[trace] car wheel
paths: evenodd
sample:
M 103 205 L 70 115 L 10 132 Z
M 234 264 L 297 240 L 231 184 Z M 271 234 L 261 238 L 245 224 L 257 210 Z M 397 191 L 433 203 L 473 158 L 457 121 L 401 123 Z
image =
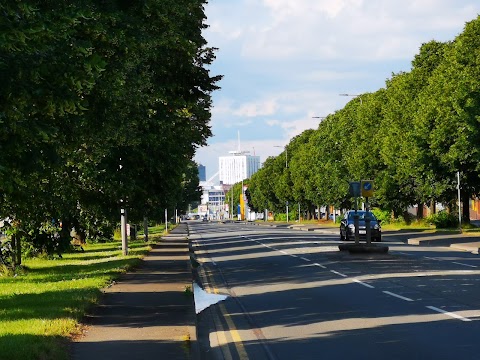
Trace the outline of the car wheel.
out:
M 340 241 L 345 241 L 345 237 L 344 237 L 342 232 L 340 229 Z

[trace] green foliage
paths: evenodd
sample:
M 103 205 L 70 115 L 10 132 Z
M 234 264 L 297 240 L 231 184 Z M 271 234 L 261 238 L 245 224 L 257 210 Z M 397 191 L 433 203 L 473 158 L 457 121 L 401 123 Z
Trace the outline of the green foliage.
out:
M 202 33 L 205 26 L 204 1 L 188 0 L 183 1 L 115 2 L 82 1 L 61 3 L 47 1 L 27 0 L 1 3 L 0 8 L 3 18 L 0 28 L 0 125 L 0 146 L 2 153 L 0 161 L 0 218 L 17 219 L 17 229 L 24 234 L 25 246 L 37 253 L 59 253 L 67 249 L 70 229 L 74 228 L 84 239 L 105 241 L 111 238 L 113 226 L 118 220 L 121 206 L 128 208 L 129 220 L 140 221 L 145 216 L 159 219 L 165 208 L 172 214 L 174 208 L 185 209 L 189 202 L 199 198 L 198 181 L 192 160 L 197 147 L 204 145 L 211 134 L 210 125 L 211 92 L 217 89 L 216 83 L 222 77 L 210 75 L 208 67 L 215 59 L 214 48 L 208 47 Z M 64 224 L 61 232 L 43 227 L 51 221 Z
M 307 131 L 292 139 L 280 156 L 267 159 L 262 169 L 251 178 L 250 201 L 254 209 L 267 209 L 282 213 L 285 202 L 299 203 L 311 213 L 313 208 L 323 206 L 333 206 L 337 208 L 351 208 L 352 204 L 348 189 L 348 182 L 370 179 L 375 181 L 373 204 L 389 213 L 381 217 L 386 223 L 391 221 L 390 214 L 399 221 L 409 223 L 413 220 L 405 212 L 410 206 L 436 202 L 450 204 L 456 196 L 456 172 L 461 172 L 462 202 L 468 204 L 469 199 L 480 194 L 480 100 L 480 16 L 466 24 L 463 32 L 452 41 L 444 43 L 433 41 L 423 44 L 412 61 L 412 71 L 395 74 L 386 81 L 386 87 L 372 93 L 360 94 L 347 103 L 345 107 L 328 116 L 320 122 L 317 129 Z M 462 219 L 469 220 L 469 206 L 463 206 Z M 284 164 L 287 152 L 290 160 L 287 169 Z
M 453 213 L 448 213 L 445 211 L 440 211 L 440 212 L 428 216 L 425 220 L 426 221 L 433 224 L 438 228 L 446 228 L 444 229 L 453 228 L 458 228 L 458 216 Z
M 377 219 L 378 220 L 380 220 L 382 224 L 387 224 L 391 223 L 392 219 L 392 215 L 390 211 L 384 210 L 382 210 L 378 208 L 374 208 L 371 210 Z

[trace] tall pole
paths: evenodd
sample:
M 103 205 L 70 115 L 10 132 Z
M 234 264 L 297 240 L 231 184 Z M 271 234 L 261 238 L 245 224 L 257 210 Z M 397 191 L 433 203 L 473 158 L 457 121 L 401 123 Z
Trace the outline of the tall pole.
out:
M 121 228 L 122 248 L 122 252 L 124 256 L 128 256 L 128 249 L 127 228 L 127 211 L 125 207 L 125 203 L 124 199 L 120 199 L 121 207 L 120 211 L 121 215 Z M 120 163 L 119 166 L 119 171 L 121 171 L 123 166 L 122 165 L 122 158 L 119 158 Z M 122 185 L 122 182 L 120 182 L 120 185 Z
M 127 218 L 127 212 L 125 208 L 121 208 L 121 228 L 122 248 L 122 252 L 124 256 L 128 255 L 128 249 L 127 230 L 127 221 L 126 216 Z M 122 204 L 123 206 L 123 202 L 122 200 Z
M 458 214 L 459 226 L 460 230 L 462 229 L 461 225 L 462 223 L 461 204 L 461 200 L 460 181 L 460 173 L 458 170 L 457 175 L 457 182 L 458 200 Z
M 165 210 L 165 234 L 168 233 L 168 211 L 166 207 Z
M 289 220 L 289 214 L 288 201 L 286 201 L 286 221 L 288 224 Z

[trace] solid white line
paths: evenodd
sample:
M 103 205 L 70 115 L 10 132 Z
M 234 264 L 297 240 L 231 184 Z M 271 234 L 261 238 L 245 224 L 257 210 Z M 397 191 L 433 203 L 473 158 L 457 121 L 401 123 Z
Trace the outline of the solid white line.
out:
M 372 288 L 373 290 L 374 286 L 368 284 L 357 279 L 353 279 L 353 282 L 355 282 L 364 286 L 368 288 Z
M 324 269 L 326 269 L 326 267 L 320 264 L 316 263 L 312 264 L 319 267 L 320 267 Z
M 457 262 L 452 262 L 452 263 L 464 266 L 475 268 L 477 268 L 477 266 L 473 265 L 466 264 Z
M 331 272 L 338 275 L 343 277 L 347 277 L 347 275 L 341 273 L 333 270 L 330 270 Z
M 462 320 L 463 321 L 472 321 L 471 319 L 463 317 L 459 315 L 449 312 L 446 311 L 439 308 L 437 308 L 433 306 L 425 306 L 428 308 L 432 310 L 437 312 L 442 313 L 451 317 Z
M 391 296 L 393 296 L 406 301 L 413 301 L 415 300 L 405 297 L 404 297 L 400 295 L 387 291 L 384 291 L 382 292 Z
M 304 257 L 301 257 L 301 259 L 305 261 L 310 262 L 311 260 Z

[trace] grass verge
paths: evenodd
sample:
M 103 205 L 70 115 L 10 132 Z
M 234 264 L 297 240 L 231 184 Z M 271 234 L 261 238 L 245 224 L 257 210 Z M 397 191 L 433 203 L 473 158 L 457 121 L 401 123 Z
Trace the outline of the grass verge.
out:
M 30 259 L 24 261 L 22 270 L 14 276 L 0 276 L 0 359 L 5 360 L 15 359 L 30 360 L 44 359 L 55 360 L 65 360 L 69 359 L 67 343 L 71 337 L 79 334 L 81 320 L 91 307 L 99 302 L 101 289 L 109 285 L 121 274 L 137 266 L 145 255 L 150 251 L 156 237 L 154 234 L 148 244 L 142 241 L 129 242 L 129 256 L 123 256 L 120 242 L 116 241 L 102 244 L 91 244 L 84 246 L 85 252 L 64 253 L 62 259 Z

